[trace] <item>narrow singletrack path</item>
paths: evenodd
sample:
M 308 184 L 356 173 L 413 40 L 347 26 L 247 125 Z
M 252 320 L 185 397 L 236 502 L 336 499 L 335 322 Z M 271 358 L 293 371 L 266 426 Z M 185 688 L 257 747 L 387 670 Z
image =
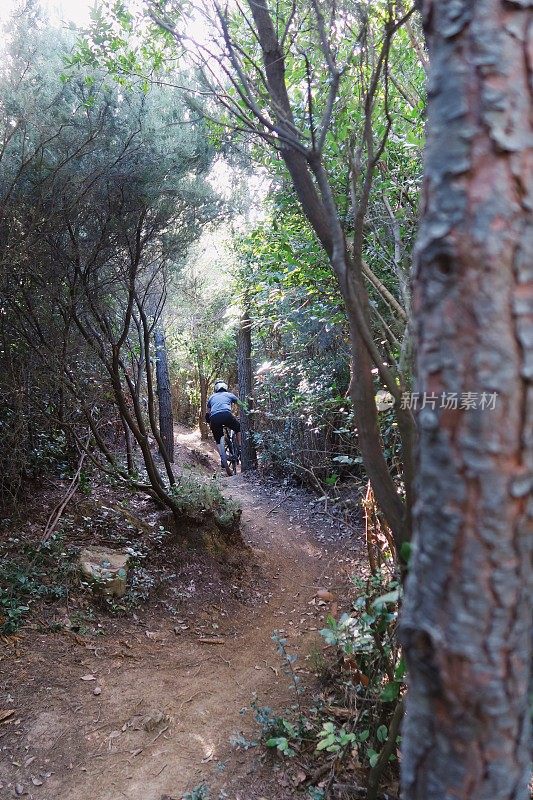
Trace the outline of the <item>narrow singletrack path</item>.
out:
M 271 768 L 260 769 L 257 748 L 239 749 L 230 740 L 239 735 L 250 741 L 260 736 L 250 713 L 241 713 L 256 695 L 260 703 L 281 711 L 295 701 L 272 640 L 273 631 L 283 631 L 290 651 L 297 654 L 303 680 L 313 682 L 308 657 L 322 643 L 318 632 L 329 609 L 316 603 L 316 590 L 345 581 L 353 555 L 345 557 L 350 544 L 344 538 L 342 555 L 333 528 L 328 541 L 321 541 L 311 521 L 294 515 L 281 498 L 242 476 L 223 479 L 223 491 L 242 504 L 242 530 L 256 577 L 249 590 L 255 602 L 209 609 L 210 633 L 200 637 L 194 630 L 194 618 L 179 626 L 169 614 L 150 619 L 150 630 L 126 630 L 122 637 L 110 644 L 107 636 L 90 647 L 58 650 L 56 666 L 43 663 L 41 673 L 52 672 L 36 687 L 32 707 L 21 724 L 17 751 L 10 749 L 0 757 L 10 761 L 8 774 L 13 774 L 13 760 L 22 765 L 33 759 L 27 767 L 19 769 L 19 783 L 33 800 L 179 800 L 185 792 L 205 782 L 215 800 L 220 796 L 238 800 L 275 799 L 287 796 L 270 785 Z M 33 651 L 30 658 L 21 660 L 20 681 L 32 680 L 32 664 L 38 664 L 39 655 Z M 177 437 L 179 446 L 213 451 L 184 430 Z M 4 783 L 0 797 L 15 797 L 13 780 Z M 96 684 L 102 693 L 93 695 Z M 96 680 L 81 680 L 90 675 Z

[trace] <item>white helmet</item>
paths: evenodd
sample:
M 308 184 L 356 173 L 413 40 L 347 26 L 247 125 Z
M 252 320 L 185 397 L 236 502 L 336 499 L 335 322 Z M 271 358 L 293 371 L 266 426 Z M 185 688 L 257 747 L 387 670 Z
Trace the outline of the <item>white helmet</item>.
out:
M 227 391 L 228 387 L 227 383 L 225 381 L 221 380 L 217 380 L 214 385 L 215 392 L 217 392 L 221 390 Z

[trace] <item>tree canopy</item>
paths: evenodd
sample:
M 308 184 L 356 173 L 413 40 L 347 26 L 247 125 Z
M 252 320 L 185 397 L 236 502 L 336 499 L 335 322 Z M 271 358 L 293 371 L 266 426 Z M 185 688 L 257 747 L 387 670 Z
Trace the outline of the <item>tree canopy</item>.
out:
M 326 781 L 299 779 L 315 800 L 332 800 L 349 787 L 338 775 L 364 775 L 368 800 L 375 800 L 385 779 L 393 780 L 400 755 L 404 800 L 526 800 L 528 737 L 527 689 L 530 678 L 532 485 L 531 318 L 531 11 L 529 2 L 423 2 L 338 0 L 104 0 L 95 5 L 87 31 L 57 30 L 32 0 L 9 22 L 0 79 L 0 501 L 6 509 L 17 507 L 41 475 L 74 473 L 73 494 L 84 464 L 124 495 L 145 497 L 171 515 L 174 533 L 197 544 L 187 523 L 208 517 L 228 541 L 239 527 L 240 511 L 209 476 L 190 479 L 174 450 L 176 430 L 199 427 L 199 447 L 189 457 L 209 465 L 207 400 L 218 377 L 239 397 L 239 421 L 230 417 L 216 453 L 224 467 L 227 447 L 244 472 L 281 485 L 304 487 L 334 527 L 351 530 L 368 555 L 349 614 L 331 613 L 321 634 L 335 651 L 352 707 L 337 719 L 324 702 L 304 712 L 299 681 L 282 635 L 274 635 L 298 700 L 296 722 L 274 721 L 257 706 L 256 717 L 270 732 L 266 744 L 288 760 L 314 740 L 314 753 L 330 754 Z

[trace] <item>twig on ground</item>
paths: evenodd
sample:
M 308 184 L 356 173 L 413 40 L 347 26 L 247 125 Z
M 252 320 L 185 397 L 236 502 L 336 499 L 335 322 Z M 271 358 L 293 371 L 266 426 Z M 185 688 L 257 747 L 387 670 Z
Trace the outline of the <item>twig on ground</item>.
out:
M 66 493 L 60 503 L 55 506 L 47 521 L 40 544 L 39 549 L 41 545 L 45 544 L 52 535 L 67 505 L 74 495 L 78 487 L 81 472 L 86 455 L 86 451 L 82 451 L 80 457 L 77 470 L 68 488 Z
M 201 643 L 206 644 L 214 644 L 221 645 L 225 644 L 226 639 L 222 638 L 210 637 L 201 637 L 197 640 Z
M 289 493 L 286 493 L 280 501 L 270 509 L 266 511 L 266 516 L 267 516 L 272 513 L 282 505 L 285 501 L 289 495 Z
M 183 706 L 191 702 L 194 698 L 203 693 L 203 690 L 198 690 L 186 700 L 184 700 L 181 704 L 179 708 L 180 712 L 183 707 Z
M 157 735 L 153 739 L 152 741 L 148 743 L 145 747 L 140 748 L 136 750 L 131 753 L 132 759 L 129 759 L 130 764 L 133 758 L 135 758 L 150 747 L 171 727 L 167 725 L 159 731 Z

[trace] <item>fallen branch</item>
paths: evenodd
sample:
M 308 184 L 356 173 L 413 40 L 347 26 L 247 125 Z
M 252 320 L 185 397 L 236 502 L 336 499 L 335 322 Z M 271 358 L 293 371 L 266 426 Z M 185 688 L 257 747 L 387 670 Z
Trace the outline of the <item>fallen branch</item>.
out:
M 266 516 L 267 516 L 272 513 L 282 505 L 285 501 L 289 495 L 289 493 L 286 493 L 280 501 L 266 512 Z
M 60 503 L 56 505 L 49 517 L 46 524 L 39 548 L 49 540 L 53 533 L 66 507 L 74 495 L 78 487 L 81 472 L 86 455 L 85 450 L 81 452 L 80 459 L 77 470 L 68 488 L 66 493 Z
M 223 638 L 209 637 L 201 637 L 197 640 L 201 643 L 208 644 L 214 644 L 221 645 L 225 644 L 225 639 Z

